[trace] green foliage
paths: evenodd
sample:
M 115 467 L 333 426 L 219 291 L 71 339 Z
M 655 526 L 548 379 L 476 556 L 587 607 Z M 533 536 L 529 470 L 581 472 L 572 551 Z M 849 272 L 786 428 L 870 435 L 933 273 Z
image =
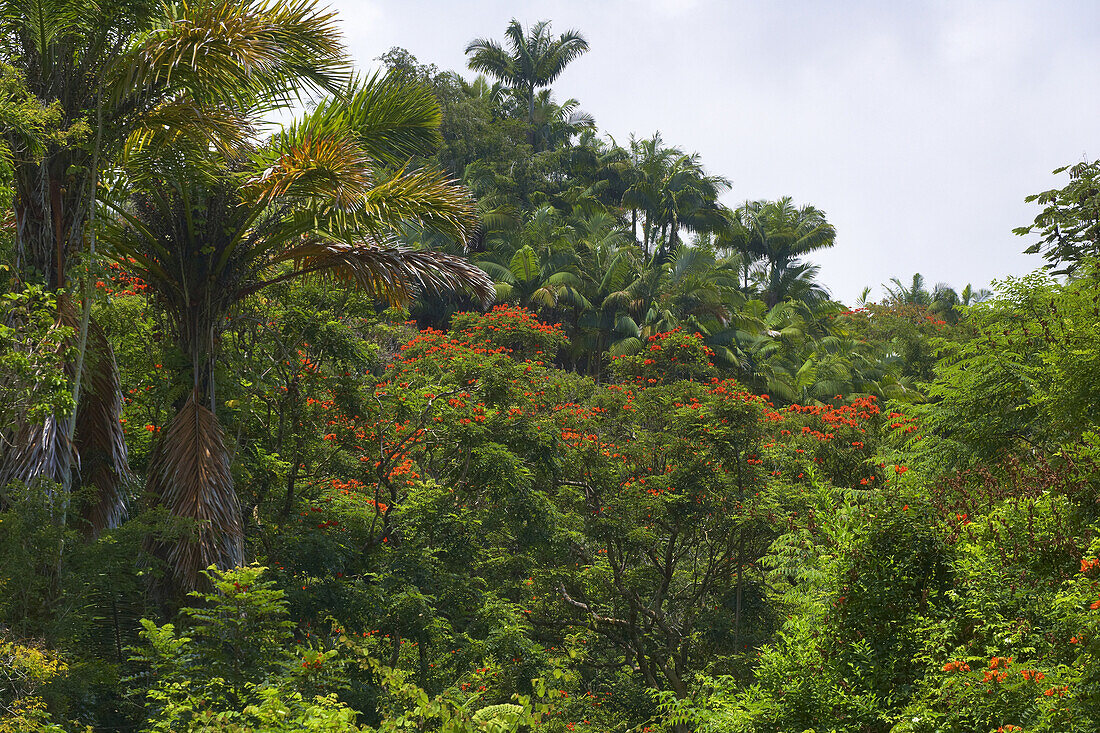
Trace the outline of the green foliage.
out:
M 42 14 L 0 14 L 0 34 L 25 52 L 0 68 L 0 162 L 16 192 L 19 283 L 44 277 L 58 292 L 32 287 L 5 295 L 0 328 L 0 464 L 79 464 L 79 480 L 30 469 L 0 489 L 0 732 L 27 730 L 597 732 L 835 731 L 841 733 L 1091 731 L 1100 726 L 1100 424 L 1100 322 L 1094 254 L 1096 163 L 1074 167 L 1069 187 L 1033 198 L 1047 208 L 1026 232 L 1065 281 L 1038 274 L 997 283 L 998 294 L 894 277 L 883 300 L 851 310 L 830 300 L 810 256 L 837 240 L 823 212 L 785 197 L 728 210 L 719 201 L 731 182 L 658 134 L 617 145 L 573 99 L 546 89 L 588 45 L 578 31 L 551 36 L 549 22 L 508 25 L 506 43 L 472 41 L 470 64 L 493 77 L 467 79 L 394 49 L 382 57 L 386 75 L 348 76 L 332 15 L 312 3 L 141 3 L 39 3 Z M 250 125 L 301 88 L 329 95 L 271 140 L 253 140 Z M 79 406 L 73 404 L 74 286 L 96 295 Z M 49 431 L 74 415 L 87 429 L 74 435 L 77 453 Z M 183 602 L 161 591 L 189 570 L 198 590 Z M 110 499 L 117 518 L 96 524 L 79 513 Z M 34 196 L 41 190 L 59 194 L 60 226 Z M 17 441 L 30 425 L 42 440 Z
M 180 631 L 171 622 L 159 626 L 147 619 L 142 619 L 144 645 L 134 649 L 132 660 L 144 670 L 139 678 L 149 684 L 145 695 L 150 731 L 281 730 L 356 731 L 355 714 L 328 692 L 339 678 L 336 650 L 291 644 L 291 624 L 282 591 L 263 578 L 264 568 L 255 565 L 222 572 L 212 568 L 208 573 L 212 588 L 209 592 L 192 594 L 202 605 L 183 607 Z
M 51 723 L 45 702 L 39 694 L 41 688 L 67 672 L 67 665 L 53 654 L 38 648 L 0 638 L 0 732 L 5 733 L 55 733 L 59 733 L 64 729 Z
M 927 445 L 924 454 L 965 464 L 973 460 L 992 460 L 1027 446 L 1047 453 L 1075 440 L 1096 425 L 1090 406 L 1096 403 L 1098 382 L 1096 354 L 1098 347 L 1096 285 L 1091 277 L 1060 284 L 1037 272 L 1024 278 L 1011 278 L 999 284 L 1002 295 L 970 308 L 967 322 L 975 337 L 958 342 L 942 342 L 935 383 L 928 389 L 935 402 L 918 411 L 935 440 Z
M 20 292 L 4 292 L 0 306 L 0 430 L 9 431 L 22 421 L 40 424 L 53 415 L 64 417 L 70 414 L 74 407 L 65 369 L 66 362 L 71 357 L 73 329 L 58 323 L 56 319 L 56 299 L 38 286 L 30 286 Z
M 1041 254 L 1047 261 L 1045 268 L 1056 274 L 1074 274 L 1083 265 L 1100 256 L 1100 161 L 1090 162 L 1086 160 L 1071 166 L 1063 166 L 1054 170 L 1054 176 L 1069 171 L 1070 181 L 1065 187 L 1046 191 L 1026 197 L 1025 201 L 1045 207 L 1031 225 L 1014 229 L 1014 233 L 1021 236 L 1040 235 L 1039 241 L 1029 246 L 1024 252 Z

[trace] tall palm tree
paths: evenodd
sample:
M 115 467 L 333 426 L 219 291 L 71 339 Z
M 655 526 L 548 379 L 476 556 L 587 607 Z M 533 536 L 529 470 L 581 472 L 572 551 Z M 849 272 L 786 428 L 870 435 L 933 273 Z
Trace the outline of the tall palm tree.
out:
M 373 77 L 337 98 L 329 98 L 249 157 L 211 155 L 210 150 L 170 151 L 132 161 L 128 172 L 134 195 L 110 204 L 115 214 L 103 233 L 114 256 L 148 284 L 149 290 L 169 317 L 175 342 L 189 362 L 188 393 L 149 459 L 148 486 L 172 515 L 195 523 L 192 537 L 161 547 L 178 589 L 194 589 L 207 565 L 231 566 L 243 560 L 243 533 L 239 507 L 229 468 L 229 454 L 218 418 L 214 369 L 220 334 L 234 305 L 265 287 L 302 276 L 329 277 L 392 303 L 405 303 L 418 292 L 471 291 L 485 304 L 494 297 L 490 278 L 459 256 L 398 246 L 392 233 L 407 221 L 465 243 L 476 224 L 472 199 L 464 188 L 431 170 L 386 172 L 400 160 L 428 153 L 437 138 L 441 112 L 430 89 L 405 80 Z
M 188 137 L 226 145 L 238 141 L 245 128 L 237 111 L 244 97 L 253 106 L 261 95 L 273 106 L 286 101 L 305 84 L 333 90 L 347 81 L 347 59 L 339 38 L 334 14 L 309 1 L 288 4 L 251 0 L 146 3 L 88 0 L 0 0 L 0 44 L 13 65 L 24 73 L 27 89 L 45 104 L 57 104 L 61 134 L 53 137 L 41 157 L 17 156 L 15 171 L 17 229 L 16 248 L 24 276 L 36 271 L 54 289 L 66 284 L 69 260 L 83 247 L 85 222 L 92 209 L 95 180 L 128 143 L 149 142 L 157 132 Z
M 276 106 L 302 88 L 337 88 L 347 79 L 347 58 L 339 39 L 334 15 L 308 0 L 287 4 L 256 0 L 133 2 L 91 0 L 0 0 L 0 47 L 5 58 L 24 76 L 27 90 L 56 114 L 56 130 L 35 150 L 18 130 L 2 130 L 14 161 L 16 276 L 25 281 L 42 280 L 52 289 L 73 289 L 70 282 L 74 263 L 95 258 L 95 201 L 102 171 L 120 160 L 124 151 L 183 143 L 231 149 L 248 133 L 248 123 L 239 113 L 242 104 Z M 117 369 L 111 348 L 90 317 L 90 281 L 86 267 L 81 301 L 65 293 L 58 298 L 60 319 L 78 331 L 75 363 L 68 365 L 77 409 L 71 417 L 51 416 L 42 424 L 23 424 L 0 457 L 0 481 L 45 479 L 68 488 L 75 479 L 96 490 L 85 517 L 93 533 L 116 523 L 122 514 L 126 453 L 118 417 L 121 408 Z
M 650 256 L 652 239 L 654 235 L 654 219 L 661 199 L 660 186 L 674 162 L 685 154 L 680 148 L 664 146 L 662 136 L 657 132 L 651 138 L 641 139 L 632 136 L 629 145 L 629 164 L 623 176 L 627 184 L 622 199 L 622 205 L 631 212 L 630 222 L 632 234 L 641 247 L 646 259 Z M 638 229 L 639 221 L 642 225 L 641 238 Z
M 587 40 L 576 30 L 569 30 L 555 38 L 550 35 L 550 21 L 539 21 L 525 31 L 517 19 L 512 19 L 505 31 L 507 49 L 495 40 L 482 38 L 471 41 L 464 52 L 469 56 L 468 66 L 476 71 L 485 73 L 507 85 L 527 104 L 528 123 L 532 125 L 530 141 L 535 146 L 534 127 L 537 89 L 551 85 L 570 63 L 589 49 Z
M 773 202 L 764 201 L 746 202 L 738 211 L 738 217 L 744 232 L 742 244 L 745 254 L 763 261 L 764 299 L 769 308 L 789 297 L 793 297 L 792 287 L 819 300 L 825 291 L 819 287 L 815 290 L 808 287 L 817 271 L 800 260 L 808 253 L 834 246 L 836 233 L 832 225 L 826 220 L 824 212 L 810 205 L 795 208 L 790 197 L 785 197 Z
M 732 186 L 730 181 L 724 177 L 705 174 L 697 153 L 678 157 L 660 183 L 655 223 L 660 226 L 659 255 L 673 254 L 681 242 L 680 237 L 681 228 L 697 234 L 710 233 L 720 230 L 728 222 L 727 213 L 718 201 L 718 197 Z

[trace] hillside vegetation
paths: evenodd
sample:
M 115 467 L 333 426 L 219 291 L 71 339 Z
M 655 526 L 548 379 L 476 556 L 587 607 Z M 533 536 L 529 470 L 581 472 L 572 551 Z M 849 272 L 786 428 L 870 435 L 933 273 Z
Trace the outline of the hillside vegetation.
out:
M 731 181 L 656 132 L 618 143 L 551 85 L 589 49 L 583 32 L 517 22 L 466 47 L 471 73 L 440 70 L 395 47 L 372 75 L 354 70 L 331 13 L 311 0 L 123 1 L 0 2 L 0 176 L 4 207 L 0 358 L 0 732 L 163 731 L 714 733 L 1090 733 L 1100 728 L 1100 164 L 1056 169 L 1060 187 L 1035 195 L 1036 221 L 1016 230 L 1037 260 L 1033 275 L 958 288 L 899 273 L 879 301 L 836 302 L 810 257 L 844 241 L 820 208 L 786 198 L 724 205 Z M 300 107 L 295 121 L 266 136 L 264 120 Z

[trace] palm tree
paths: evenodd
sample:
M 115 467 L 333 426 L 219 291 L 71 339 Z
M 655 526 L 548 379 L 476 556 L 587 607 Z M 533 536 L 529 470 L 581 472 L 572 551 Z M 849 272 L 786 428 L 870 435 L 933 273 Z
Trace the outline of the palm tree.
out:
M 933 303 L 933 294 L 929 292 L 925 286 L 925 278 L 919 273 L 914 273 L 908 286 L 897 277 L 891 278 L 892 285 L 884 286 L 888 294 L 888 301 L 895 305 L 912 305 L 926 307 Z
M 0 0 L 0 41 L 16 69 L 23 73 L 28 90 L 45 104 L 57 104 L 59 130 L 40 157 L 16 156 L 15 176 L 18 256 L 24 276 L 36 271 L 53 289 L 65 286 L 69 260 L 82 248 L 86 221 L 91 212 L 95 180 L 125 146 L 184 136 L 225 145 L 236 143 L 247 129 L 237 111 L 244 97 L 253 106 L 261 94 L 272 106 L 286 101 L 305 84 L 333 90 L 345 82 L 347 61 L 332 12 L 319 9 L 314 1 L 274 5 L 260 0 L 233 0 L 217 3 L 141 3 L 86 0 Z
M 960 293 L 946 283 L 937 283 L 930 292 L 925 286 L 924 277 L 919 273 L 914 273 L 908 286 L 895 277 L 891 279 L 892 286 L 884 286 L 888 295 L 887 302 L 893 305 L 902 305 L 917 306 L 952 323 L 956 323 L 961 315 L 958 306 L 967 306 L 992 296 L 991 290 L 983 289 L 976 290 L 968 283 Z
M 968 283 L 960 293 L 960 300 L 962 305 L 967 306 L 985 301 L 993 296 L 993 292 L 985 288 L 973 289 L 972 285 Z
M 659 207 L 660 196 L 660 182 L 664 180 L 674 161 L 685 154 L 678 148 L 664 146 L 662 136 L 657 132 L 650 138 L 640 140 L 632 136 L 629 145 L 629 164 L 623 175 L 627 185 L 622 198 L 622 205 L 631 212 L 631 232 L 648 260 L 650 254 L 650 244 L 654 234 L 653 220 Z M 641 239 L 638 232 L 639 217 L 642 224 Z
M 85 262 L 96 257 L 95 200 L 101 174 L 128 150 L 185 143 L 228 150 L 240 144 L 249 127 L 239 110 L 243 104 L 282 105 L 301 87 L 336 88 L 345 82 L 347 62 L 332 13 L 321 9 L 311 0 L 282 5 L 258 0 L 146 3 L 93 0 L 0 0 L 0 45 L 30 92 L 56 115 L 53 132 L 34 146 L 16 128 L 2 131 L 13 157 L 16 277 L 24 281 L 42 280 L 52 289 L 67 289 L 73 265 L 84 252 Z M 121 407 L 116 364 L 109 345 L 90 318 L 90 279 L 85 268 L 81 314 L 69 294 L 59 296 L 59 319 L 77 330 L 77 357 L 68 369 L 77 410 L 69 417 L 51 416 L 42 424 L 21 426 L 0 458 L 0 481 L 45 479 L 69 488 L 74 478 L 97 492 L 85 516 L 93 533 L 116 523 L 122 514 L 127 454 L 118 418 Z
M 827 222 L 824 212 L 812 206 L 795 207 L 788 196 L 773 202 L 762 201 L 748 202 L 738 209 L 738 219 L 743 230 L 743 237 L 739 245 L 748 256 L 761 260 L 765 302 L 769 308 L 790 297 L 808 297 L 816 301 L 824 300 L 828 296 L 822 287 L 813 285 L 816 267 L 802 263 L 800 258 L 811 252 L 833 246 L 835 242 L 835 229 Z
M 720 176 L 706 175 L 697 154 L 679 156 L 660 184 L 658 204 L 654 223 L 660 227 L 659 246 L 656 255 L 663 256 L 674 252 L 681 242 L 680 233 L 681 228 L 697 234 L 710 233 L 720 230 L 727 222 L 727 212 L 718 202 L 718 197 L 731 187 L 730 180 Z
M 680 232 L 682 228 L 697 234 L 719 231 L 728 224 L 728 214 L 718 202 L 718 197 L 731 186 L 725 177 L 707 175 L 697 154 L 686 154 L 678 148 L 664 146 L 660 133 L 643 140 L 632 139 L 630 145 L 630 168 L 624 175 L 629 181 L 621 202 L 623 207 L 631 210 L 631 228 L 637 240 L 640 214 L 642 226 L 640 245 L 647 260 L 651 256 L 669 257 L 680 244 Z
M 736 271 L 725 261 L 718 261 L 712 251 L 698 247 L 682 247 L 665 259 L 653 258 L 641 265 L 620 292 L 610 294 L 605 301 L 619 308 L 637 324 L 640 338 L 681 327 L 707 336 L 726 327 L 730 322 L 739 299 Z M 641 342 L 626 340 L 613 349 L 613 353 L 626 353 L 641 346 Z
M 571 361 L 576 369 L 583 363 L 590 374 L 599 379 L 602 371 L 603 353 L 632 353 L 641 347 L 641 329 L 627 311 L 628 300 L 623 291 L 634 279 L 641 265 L 637 251 L 615 217 L 605 212 L 598 211 L 575 218 L 572 229 L 574 236 L 573 242 L 577 255 L 577 268 L 588 307 L 574 314 L 574 332 L 570 338 Z
M 556 307 L 562 298 L 565 303 L 581 306 L 584 300 L 580 290 L 582 284 L 576 273 L 577 254 L 570 241 L 572 232 L 552 206 L 544 205 L 530 213 L 522 226 L 513 230 L 497 244 L 497 251 L 479 259 L 477 263 L 493 278 L 497 297 L 502 301 L 518 303 L 545 312 Z
M 168 314 L 175 342 L 190 364 L 187 396 L 149 459 L 148 486 L 172 515 L 195 523 L 193 537 L 161 547 L 178 589 L 194 588 L 208 565 L 231 566 L 243 561 L 243 534 L 239 507 L 229 468 L 229 454 L 218 418 L 214 369 L 220 334 L 232 309 L 242 300 L 271 285 L 302 276 L 329 277 L 394 304 L 405 303 L 418 292 L 471 291 L 485 304 L 494 296 L 489 277 L 462 258 L 434 251 L 409 249 L 395 244 L 392 232 L 406 221 L 440 232 L 458 241 L 467 241 L 476 224 L 472 199 L 464 188 L 431 170 L 385 172 L 400 160 L 428 153 L 437 138 L 441 113 L 431 90 L 406 80 L 374 77 L 319 105 L 261 149 L 249 151 L 248 157 L 212 155 L 208 150 L 173 150 L 131 161 L 128 180 L 135 191 L 128 199 L 110 202 L 115 216 L 104 229 L 114 257 L 147 283 L 154 298 Z
M 500 80 L 490 84 L 483 74 L 478 74 L 472 82 L 467 81 L 455 72 L 452 72 L 461 90 L 467 98 L 483 100 L 494 113 L 503 107 L 505 98 L 505 90 Z
M 559 105 L 553 101 L 551 91 L 547 89 L 538 93 L 534 115 L 531 121 L 535 129 L 535 150 L 549 150 L 569 145 L 573 138 L 588 130 L 593 132 L 596 128 L 596 122 L 592 115 L 579 109 L 579 102 L 575 99 L 569 99 Z
M 505 31 L 507 50 L 494 39 L 476 39 L 468 44 L 465 52 L 469 57 L 468 66 L 476 71 L 485 73 L 499 80 L 514 91 L 527 104 L 528 123 L 532 125 L 530 141 L 533 147 L 535 143 L 534 128 L 537 89 L 551 85 L 570 63 L 589 49 L 586 39 L 577 30 L 569 30 L 555 38 L 550 35 L 550 21 L 539 21 L 525 32 L 518 20 L 512 19 Z
M 498 300 L 505 302 L 514 302 L 544 313 L 557 307 L 568 305 L 583 309 L 590 307 L 582 292 L 582 282 L 574 271 L 576 258 L 573 253 L 563 250 L 552 253 L 543 260 L 530 245 L 524 245 L 514 254 L 507 268 L 487 260 L 479 262 L 479 266 L 494 279 L 494 289 Z

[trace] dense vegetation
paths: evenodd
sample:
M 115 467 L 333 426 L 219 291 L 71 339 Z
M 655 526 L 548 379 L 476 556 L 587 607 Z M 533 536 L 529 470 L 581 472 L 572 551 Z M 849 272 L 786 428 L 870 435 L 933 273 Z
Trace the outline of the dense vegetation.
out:
M 920 274 L 892 280 L 883 299 L 845 306 L 832 299 L 808 256 L 839 241 L 823 210 L 787 199 L 723 206 L 730 182 L 657 133 L 619 145 L 551 84 L 589 49 L 583 34 L 540 23 L 469 43 L 470 78 L 391 49 L 373 77 L 352 70 L 330 14 L 311 2 L 0 1 L 0 175 L 4 182 L 4 290 L 0 342 L 0 731 L 784 731 L 913 733 L 1100 730 L 1100 252 L 1100 166 L 1077 163 L 1066 186 L 1032 197 L 1042 210 L 1020 233 L 1046 266 L 984 289 L 927 286 Z M 303 96 L 315 102 L 291 124 L 266 137 L 261 121 Z

